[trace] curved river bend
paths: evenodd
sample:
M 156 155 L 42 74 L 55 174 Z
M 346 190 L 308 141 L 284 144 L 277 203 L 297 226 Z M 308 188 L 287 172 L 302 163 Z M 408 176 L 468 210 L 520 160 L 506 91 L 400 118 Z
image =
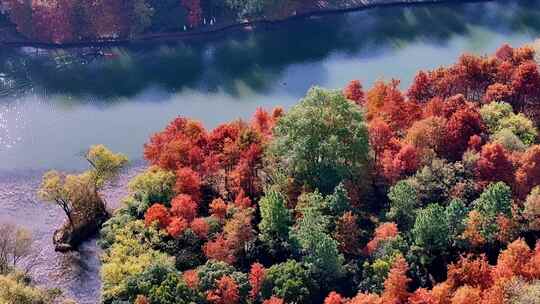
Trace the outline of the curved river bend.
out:
M 103 143 L 115 151 L 126 153 L 138 164 L 121 178 L 118 185 L 105 192 L 114 208 L 125 193 L 125 181 L 144 165 L 140 160 L 143 144 L 152 133 L 162 129 L 174 116 L 183 115 L 200 119 L 210 128 L 221 122 L 240 117 L 247 118 L 258 107 L 291 106 L 314 84 L 330 88 L 342 88 L 350 79 L 360 79 L 367 88 L 380 77 L 401 79 L 403 89 L 409 84 L 416 71 L 454 62 L 461 52 L 493 53 L 504 41 L 516 46 L 533 41 L 540 32 L 540 1 L 501 1 L 378 8 L 369 10 L 287 22 L 277 26 L 267 26 L 181 42 L 164 42 L 123 47 L 43 50 L 28 48 L 0 49 L 0 221 L 11 221 L 29 227 L 35 234 L 38 263 L 33 273 L 38 283 L 50 287 L 59 287 L 82 304 L 98 302 L 100 288 L 98 250 L 94 240 L 84 243 L 80 252 L 65 255 L 54 253 L 51 242 L 52 231 L 63 221 L 61 210 L 37 200 L 35 194 L 42 172 L 52 168 L 71 171 L 85 168 L 80 153 L 92 144 Z

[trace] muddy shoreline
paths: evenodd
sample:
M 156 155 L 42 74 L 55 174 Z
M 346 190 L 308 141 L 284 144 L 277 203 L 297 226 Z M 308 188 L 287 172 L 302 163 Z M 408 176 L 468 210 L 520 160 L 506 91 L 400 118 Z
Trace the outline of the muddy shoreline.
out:
M 223 34 L 233 30 L 250 30 L 254 27 L 261 26 L 284 25 L 288 22 L 300 19 L 320 17 L 327 15 L 333 15 L 356 11 L 366 10 L 379 7 L 407 6 L 430 5 L 445 3 L 490 2 L 496 0 L 348 0 L 347 2 L 335 8 L 331 8 L 309 9 L 303 12 L 281 18 L 270 19 L 265 17 L 259 19 L 242 22 L 226 22 L 213 26 L 204 26 L 198 29 L 187 31 L 155 33 L 150 33 L 127 39 L 102 40 L 74 42 L 60 44 L 39 42 L 29 40 L 15 33 L 2 33 L 2 29 L 0 29 L 0 46 L 9 47 L 31 47 L 48 49 L 61 48 L 97 47 L 118 46 L 134 44 L 142 44 L 150 42 L 161 41 L 187 40 L 200 37 Z M 18 36 L 17 39 L 1 36 L 10 36 Z

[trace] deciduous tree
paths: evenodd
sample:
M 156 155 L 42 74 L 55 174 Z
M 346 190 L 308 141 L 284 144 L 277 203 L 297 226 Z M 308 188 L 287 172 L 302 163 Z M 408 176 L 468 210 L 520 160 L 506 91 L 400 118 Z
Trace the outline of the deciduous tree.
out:
M 188 222 L 183 218 L 179 217 L 172 217 L 169 223 L 166 228 L 167 232 L 174 238 L 176 238 L 180 237 L 183 233 L 189 226 Z
M 217 288 L 211 291 L 207 295 L 207 300 L 212 303 L 219 304 L 237 304 L 240 298 L 238 287 L 237 283 L 231 277 L 227 276 L 222 276 L 217 282 Z
M 401 230 L 406 231 L 414 224 L 415 216 L 415 210 L 419 205 L 418 198 L 418 194 L 415 188 L 412 187 L 408 181 L 404 180 L 391 187 L 388 196 L 390 203 L 390 209 L 387 214 L 387 217 L 392 220 L 396 221 Z
M 476 164 L 477 174 L 480 181 L 485 184 L 490 183 L 488 182 L 502 181 L 508 184 L 513 184 L 514 178 L 514 167 L 509 155 L 502 145 L 495 143 L 493 144 L 487 144 L 483 146 L 478 160 Z
M 445 211 L 443 207 L 437 204 L 430 204 L 418 212 L 413 228 L 411 232 L 416 245 L 423 248 L 429 252 L 435 254 L 444 254 L 450 245 L 450 235 L 449 226 L 445 215 Z
M 156 221 L 159 227 L 164 229 L 169 225 L 170 221 L 171 221 L 169 212 L 165 206 L 161 204 L 154 204 L 149 208 L 145 214 L 145 222 L 146 226 L 151 226 Z
M 261 217 L 261 220 L 258 226 L 260 231 L 259 237 L 264 242 L 273 250 L 278 250 L 283 247 L 287 246 L 290 226 L 292 225 L 291 211 L 287 208 L 285 199 L 281 193 L 271 187 L 270 189 L 266 191 L 265 196 L 260 200 L 259 205 Z
M 333 291 L 327 295 L 327 296 L 324 301 L 324 304 L 344 304 L 348 301 L 340 295 L 340 294 Z
M 378 247 L 380 242 L 386 240 L 394 238 L 398 235 L 399 232 L 396 224 L 391 222 L 387 223 L 384 223 L 378 226 L 375 230 L 374 235 L 372 239 L 366 246 L 367 253 L 370 254 L 374 252 Z
M 192 199 L 190 195 L 180 194 L 173 199 L 171 203 L 171 207 L 170 211 L 172 215 L 185 219 L 188 223 L 192 221 L 197 215 L 197 203 Z
M 384 283 L 384 290 L 382 294 L 382 299 L 383 303 L 387 303 L 406 304 L 409 296 L 409 292 L 407 290 L 408 284 L 412 280 L 408 278 L 406 273 L 408 269 L 407 263 L 402 256 L 398 256 L 395 260 L 389 273 L 387 278 Z
M 354 255 L 358 254 L 360 251 L 360 228 L 357 223 L 358 217 L 350 211 L 345 213 L 338 219 L 336 223 L 336 227 L 334 237 L 338 242 L 340 251 L 345 254 Z
M 540 186 L 536 186 L 527 197 L 525 202 L 524 207 L 523 213 L 525 218 L 528 222 L 529 229 L 539 231 L 540 229 Z
M 256 300 L 257 300 L 263 284 L 266 277 L 266 270 L 262 264 L 258 263 L 253 263 L 251 267 L 249 275 L 249 281 L 251 286 L 250 295 L 251 299 L 255 301 Z
M 274 139 L 269 148 L 270 154 L 285 166 L 290 171 L 290 175 L 299 181 L 319 190 L 324 193 L 329 193 L 343 180 L 357 173 L 367 160 L 368 146 L 368 134 L 361 112 L 356 106 L 352 104 L 338 91 L 328 91 L 315 87 L 310 90 L 305 98 L 280 119 L 274 130 Z
M 343 95 L 348 99 L 353 101 L 357 104 L 360 105 L 364 105 L 365 102 L 364 97 L 364 93 L 362 87 L 362 86 L 359 80 L 351 80 L 344 89 L 343 91 Z

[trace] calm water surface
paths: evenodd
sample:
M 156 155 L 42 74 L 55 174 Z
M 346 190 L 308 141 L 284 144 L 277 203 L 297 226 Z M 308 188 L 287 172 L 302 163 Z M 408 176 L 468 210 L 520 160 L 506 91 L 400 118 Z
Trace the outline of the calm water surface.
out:
M 383 8 L 288 22 L 277 26 L 269 26 L 180 42 L 160 42 L 122 47 L 55 50 L 39 50 L 31 48 L 0 49 L 0 221 L 9 220 L 28 226 L 34 231 L 39 245 L 39 258 L 45 261 L 34 270 L 38 282 L 50 286 L 59 286 L 82 303 L 96 303 L 99 296 L 99 264 L 94 240 L 84 245 L 80 253 L 64 255 L 53 253 L 50 241 L 52 230 L 62 222 L 60 210 L 37 201 L 34 194 L 41 173 L 47 169 L 78 170 L 85 167 L 80 155 L 90 145 L 102 142 L 114 150 L 125 153 L 133 160 L 140 160 L 143 144 L 151 134 L 163 128 L 167 122 L 179 115 L 197 118 L 210 128 L 222 122 L 236 118 L 248 118 L 257 107 L 292 106 L 313 85 L 341 89 L 350 79 L 360 79 L 367 88 L 377 79 L 400 78 L 403 89 L 407 87 L 417 70 L 429 69 L 454 62 L 463 51 L 479 54 L 493 53 L 504 41 L 516 46 L 533 41 L 540 32 L 540 1 L 495 1 L 488 2 Z M 113 202 L 123 195 L 124 191 L 121 187 L 107 192 Z M 124 177 L 124 181 L 138 169 L 133 169 Z

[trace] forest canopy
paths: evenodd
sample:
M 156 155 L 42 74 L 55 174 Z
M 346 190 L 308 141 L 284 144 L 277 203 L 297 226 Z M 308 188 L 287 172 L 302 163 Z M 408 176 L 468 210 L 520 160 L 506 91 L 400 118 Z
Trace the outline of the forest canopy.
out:
M 144 145 L 144 156 L 151 166 L 132 180 L 124 205 L 102 228 L 100 243 L 103 249 L 103 303 L 210 303 L 221 304 L 251 303 L 402 304 L 530 303 L 539 297 L 540 261 L 540 148 L 537 129 L 540 124 L 540 77 L 533 48 L 513 48 L 505 44 L 493 56 L 462 55 L 454 65 L 417 73 L 409 90 L 401 91 L 398 80 L 378 81 L 366 92 L 359 81 L 351 81 L 342 92 L 314 87 L 290 111 L 257 109 L 250 121 L 236 120 L 208 130 L 198 121 L 178 116 Z

